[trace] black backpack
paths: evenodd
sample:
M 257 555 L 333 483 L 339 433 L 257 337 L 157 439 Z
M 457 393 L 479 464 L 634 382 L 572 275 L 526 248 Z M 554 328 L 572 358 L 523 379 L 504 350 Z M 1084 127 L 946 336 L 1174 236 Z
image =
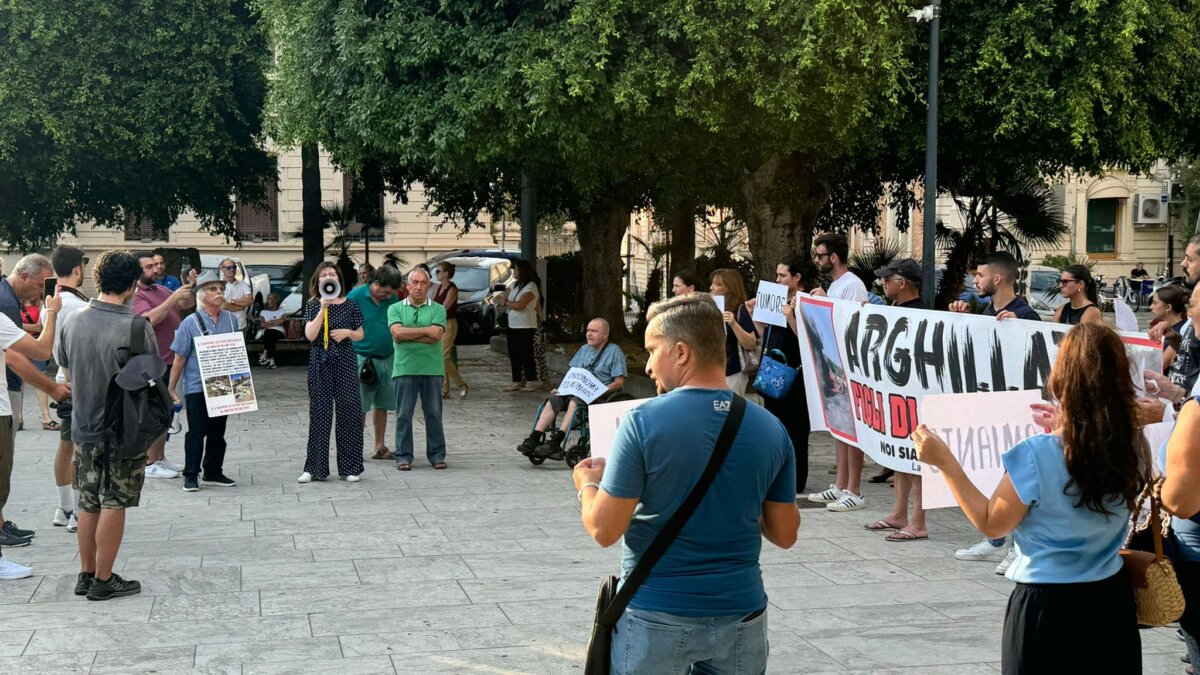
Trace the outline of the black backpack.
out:
M 104 442 L 107 450 L 119 457 L 135 457 L 145 453 L 149 446 L 168 432 L 174 411 L 165 376 L 167 367 L 156 351 L 151 353 L 146 350 L 145 327 L 149 320 L 140 315 L 131 321 L 129 346 L 117 349 L 117 360 L 120 370 L 110 378 L 107 390 L 103 424 Z

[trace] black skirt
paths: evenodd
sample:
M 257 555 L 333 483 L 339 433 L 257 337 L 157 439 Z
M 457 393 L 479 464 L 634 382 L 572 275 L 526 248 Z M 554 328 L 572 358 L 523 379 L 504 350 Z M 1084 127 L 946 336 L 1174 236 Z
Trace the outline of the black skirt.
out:
M 1132 588 L 1125 571 L 1121 571 L 1108 578 L 1097 582 L 1065 584 L 1017 584 L 1008 601 L 1002 644 L 1002 672 L 1006 675 L 1031 675 L 1047 673 L 1095 672 L 1134 675 L 1142 673 L 1140 639 L 1136 618 L 1136 609 Z

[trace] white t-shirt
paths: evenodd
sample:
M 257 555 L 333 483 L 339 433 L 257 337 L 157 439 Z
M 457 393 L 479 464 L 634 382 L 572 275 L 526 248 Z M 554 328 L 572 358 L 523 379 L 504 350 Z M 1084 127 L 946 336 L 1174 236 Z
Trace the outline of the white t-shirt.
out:
M 57 363 L 63 360 L 59 350 L 62 344 L 62 334 L 68 320 L 74 313 L 88 305 L 87 301 L 68 291 L 60 291 L 62 302 L 62 307 L 56 318 L 54 358 Z M 66 369 L 60 367 L 55 377 L 55 382 L 61 384 L 67 382 Z M 39 316 L 44 324 L 45 311 Z
M 234 301 L 239 300 L 252 293 L 252 289 L 246 281 L 234 281 L 225 283 L 224 298 L 227 301 Z M 244 330 L 246 326 L 246 319 L 248 307 L 235 311 L 230 311 L 237 319 L 239 330 Z
M 865 286 L 859 277 L 851 272 L 847 271 L 842 276 L 831 283 L 827 292 L 828 297 L 861 302 L 868 299 L 867 292 Z
M 510 328 L 519 329 L 537 328 L 537 322 L 536 307 L 539 296 L 537 285 L 530 281 L 522 288 L 515 287 L 509 292 L 508 299 L 511 304 L 517 302 L 527 293 L 532 293 L 534 298 L 524 309 L 518 310 L 512 307 L 508 308 L 508 324 Z
M 263 309 L 260 314 L 260 318 L 265 321 L 272 321 L 281 318 L 285 316 L 285 310 L 269 310 Z M 278 326 L 271 326 L 265 330 L 275 330 L 281 333 L 285 333 L 284 327 L 282 325 Z
M 5 315 L 0 314 L 0 369 L 4 368 L 6 364 L 6 350 L 25 336 L 29 335 L 22 327 L 15 324 Z M 0 416 L 12 416 L 12 411 L 7 390 L 0 392 Z

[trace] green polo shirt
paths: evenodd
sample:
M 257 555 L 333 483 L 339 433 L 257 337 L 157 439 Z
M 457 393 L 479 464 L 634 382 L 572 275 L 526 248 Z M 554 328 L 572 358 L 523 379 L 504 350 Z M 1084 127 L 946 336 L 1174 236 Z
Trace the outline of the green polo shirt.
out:
M 383 303 L 376 303 L 370 294 L 370 283 L 352 289 L 346 296 L 358 305 L 364 321 L 364 339 L 351 343 L 357 354 L 378 357 L 392 354 L 393 344 L 389 328 L 389 308 L 399 301 L 394 295 Z
M 444 376 L 444 365 L 441 342 L 423 343 L 412 341 L 394 342 L 393 377 L 406 376 Z M 389 330 L 392 325 L 398 324 L 407 328 L 424 328 L 436 325 L 446 327 L 446 312 L 443 306 L 428 298 L 425 304 L 420 306 L 413 306 L 409 298 L 390 306 L 387 312 Z

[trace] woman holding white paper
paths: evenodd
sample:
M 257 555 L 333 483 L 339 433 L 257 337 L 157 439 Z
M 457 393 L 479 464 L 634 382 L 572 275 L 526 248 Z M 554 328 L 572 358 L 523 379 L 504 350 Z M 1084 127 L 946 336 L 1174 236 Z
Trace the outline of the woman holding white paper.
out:
M 725 346 L 727 362 L 725 373 L 726 383 L 731 390 L 740 395 L 745 393 L 747 382 L 747 376 L 743 371 L 741 350 L 754 351 L 758 345 L 757 333 L 750 313 L 745 306 L 747 298 L 741 274 L 736 269 L 724 268 L 713 271 L 711 276 L 710 293 L 714 296 L 724 298 L 723 320 L 726 326 L 726 339 Z
M 988 538 L 1014 535 L 1016 559 L 1005 575 L 1017 583 L 1008 603 L 1002 641 L 1002 671 L 1007 674 L 1034 672 L 1141 672 L 1141 654 L 1132 587 L 1119 554 L 1126 537 L 1131 509 L 1145 482 L 1148 458 L 1124 346 L 1116 332 L 1103 324 L 1077 325 L 1063 340 L 1046 388 L 1059 404 L 1053 432 L 1027 438 L 1001 456 L 1007 473 L 989 499 L 972 484 L 944 441 L 923 425 L 913 434 L 920 460 L 941 469 L 955 498 L 973 524 Z M 1071 649 L 1071 645 L 1099 645 L 1095 648 Z

